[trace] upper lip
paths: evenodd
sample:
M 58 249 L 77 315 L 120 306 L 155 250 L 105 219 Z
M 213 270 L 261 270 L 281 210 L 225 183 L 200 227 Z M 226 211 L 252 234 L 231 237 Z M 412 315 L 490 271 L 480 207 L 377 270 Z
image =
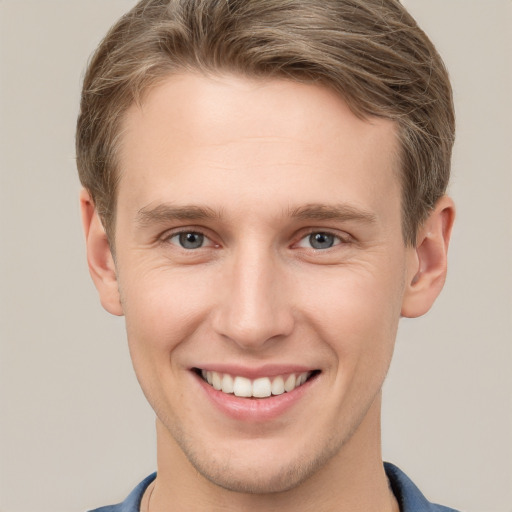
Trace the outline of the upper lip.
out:
M 252 367 L 222 363 L 218 364 L 211 363 L 211 364 L 198 365 L 190 369 L 199 370 L 211 371 L 237 376 L 245 377 L 251 380 L 262 377 L 275 377 L 281 375 L 285 375 L 293 373 L 298 373 L 311 372 L 317 370 L 317 368 L 303 365 L 293 364 L 267 364 L 256 367 Z

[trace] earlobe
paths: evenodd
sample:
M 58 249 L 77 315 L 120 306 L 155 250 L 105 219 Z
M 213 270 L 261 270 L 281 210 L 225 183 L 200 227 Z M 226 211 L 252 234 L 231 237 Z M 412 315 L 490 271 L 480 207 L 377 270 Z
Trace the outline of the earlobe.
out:
M 435 208 L 421 227 L 418 232 L 416 245 L 408 263 L 408 274 L 402 306 L 401 316 L 412 318 L 420 316 L 426 313 L 431 307 L 444 286 L 447 270 L 447 254 L 455 213 L 454 203 L 449 197 L 443 196 L 437 203 Z
M 114 261 L 107 236 L 92 199 L 87 191 L 83 189 L 80 194 L 80 206 L 82 218 L 82 222 L 86 240 L 87 256 L 87 260 L 90 274 L 98 291 L 102 305 L 109 312 L 114 315 L 123 315 L 123 311 L 120 296 Z

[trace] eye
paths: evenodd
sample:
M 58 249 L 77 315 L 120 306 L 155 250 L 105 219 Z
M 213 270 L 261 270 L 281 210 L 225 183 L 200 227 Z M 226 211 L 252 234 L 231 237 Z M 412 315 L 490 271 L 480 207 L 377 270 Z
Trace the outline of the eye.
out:
M 201 233 L 192 231 L 183 231 L 185 232 L 180 232 L 173 235 L 168 238 L 169 242 L 175 245 L 178 245 L 184 249 L 189 250 L 198 249 L 205 246 L 207 244 L 211 245 L 211 243 L 207 237 Z
M 312 232 L 301 240 L 298 245 L 299 247 L 308 248 L 312 248 L 316 250 L 323 250 L 328 249 L 332 247 L 341 243 L 342 241 L 339 236 L 326 232 Z

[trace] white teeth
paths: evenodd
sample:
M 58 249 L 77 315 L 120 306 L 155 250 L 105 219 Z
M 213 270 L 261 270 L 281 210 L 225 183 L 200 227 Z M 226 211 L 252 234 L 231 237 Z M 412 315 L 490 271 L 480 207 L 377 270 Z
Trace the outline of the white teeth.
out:
M 271 383 L 269 377 L 259 378 L 254 380 L 252 386 L 252 396 L 261 398 L 271 396 Z
M 221 390 L 222 384 L 221 376 L 216 372 L 213 372 L 212 375 L 212 384 L 215 390 Z
M 273 395 L 279 395 L 284 393 L 285 391 L 284 385 L 284 381 L 283 377 L 279 376 L 273 380 L 272 384 L 271 391 Z
M 295 374 L 290 374 L 286 380 L 284 384 L 284 388 L 286 392 L 290 392 L 291 391 L 295 388 L 296 384 L 296 378 Z
M 237 376 L 234 380 L 234 387 L 233 385 L 235 395 L 241 397 L 252 397 L 252 384 L 250 380 L 246 378 Z
M 223 378 L 222 379 L 222 391 L 229 394 L 234 392 L 234 382 L 232 377 L 228 374 L 224 374 Z
M 277 376 L 273 378 L 265 377 L 258 378 L 254 380 L 239 376 L 234 377 L 229 374 L 223 374 L 213 371 L 209 371 L 202 370 L 201 373 L 203 379 L 216 389 L 228 394 L 233 394 L 239 397 L 247 397 L 265 398 L 274 395 L 279 395 L 285 392 L 290 392 L 305 383 L 311 374 L 311 372 L 306 372 L 299 374 L 290 374 L 286 376 Z

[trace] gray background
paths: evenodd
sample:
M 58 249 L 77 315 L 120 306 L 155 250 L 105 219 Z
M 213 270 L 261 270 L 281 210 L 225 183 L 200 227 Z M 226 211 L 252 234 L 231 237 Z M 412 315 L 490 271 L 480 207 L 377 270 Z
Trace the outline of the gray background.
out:
M 74 161 L 74 129 L 81 77 L 86 60 L 105 31 L 117 17 L 134 3 L 130 0 L 0 0 L 0 449 L 0 511 L 5 512 L 74 512 L 121 500 L 141 478 L 155 469 L 154 420 L 132 373 L 125 341 L 123 321 L 104 313 L 88 276 L 78 210 L 78 184 Z M 449 276 L 445 290 L 432 311 L 423 319 L 402 321 L 395 359 L 385 387 L 384 457 L 403 467 L 431 499 L 471 512 L 512 512 L 512 289 L 511 52 L 512 2 L 508 0 L 409 0 L 404 2 L 436 43 L 452 74 L 458 117 L 458 131 L 451 193 L 458 204 L 458 216 L 451 251 Z

